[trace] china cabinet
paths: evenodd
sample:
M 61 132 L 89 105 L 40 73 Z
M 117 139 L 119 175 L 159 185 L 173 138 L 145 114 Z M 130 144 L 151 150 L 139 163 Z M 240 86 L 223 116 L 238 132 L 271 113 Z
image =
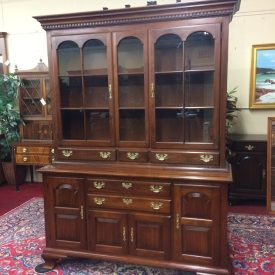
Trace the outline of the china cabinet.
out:
M 55 161 L 39 170 L 43 175 L 45 202 L 46 237 L 47 243 L 42 255 L 45 261 L 43 269 L 52 269 L 57 261 L 69 257 L 80 257 L 106 259 L 131 263 L 183 269 L 203 274 L 229 274 L 227 246 L 227 188 L 232 179 L 225 160 L 225 120 L 228 26 L 231 17 L 238 8 L 238 0 L 212 0 L 196 1 L 186 3 L 78 13 L 35 17 L 47 32 L 50 79 L 53 91 Z
M 267 140 L 266 135 L 252 135 L 254 134 L 244 135 L 236 134 L 234 135 L 230 135 L 228 139 L 228 147 L 231 152 L 230 162 L 232 167 L 233 182 L 230 186 L 229 191 L 229 199 L 233 204 L 235 201 L 252 200 L 265 201 L 266 195 L 266 184 Z

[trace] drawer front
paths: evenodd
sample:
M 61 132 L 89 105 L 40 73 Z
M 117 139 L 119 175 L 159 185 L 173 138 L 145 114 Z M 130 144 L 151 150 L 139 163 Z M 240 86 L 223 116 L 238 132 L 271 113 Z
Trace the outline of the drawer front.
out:
M 121 209 L 123 210 L 144 211 L 149 212 L 166 214 L 170 214 L 170 207 L 171 201 L 162 199 L 145 198 L 126 196 L 114 196 L 106 195 L 88 194 L 87 203 L 88 207 L 99 208 Z
M 171 183 L 146 182 L 126 180 L 116 180 L 94 179 L 87 179 L 87 193 L 102 193 L 100 192 L 108 193 L 114 193 L 132 195 L 143 195 L 152 197 L 156 198 L 163 197 L 169 197 L 171 190 Z
M 95 160 L 102 161 L 112 161 L 116 160 L 116 153 L 115 149 L 109 148 L 96 149 L 92 149 L 66 148 L 58 148 L 57 151 L 56 158 L 60 160 L 64 160 L 68 161 L 72 160 L 73 161 L 77 160 L 82 161 L 97 161 Z
M 235 141 L 233 142 L 232 142 L 230 147 L 232 151 L 247 152 L 266 152 L 267 148 L 267 143 L 263 141 L 259 142 L 251 141 L 252 142 L 246 141 Z
M 16 164 L 32 164 L 37 165 L 41 164 L 42 165 L 48 164 L 52 161 L 50 161 L 50 156 L 48 155 L 29 155 L 25 154 L 27 155 L 17 155 L 15 156 L 16 160 Z
M 16 146 L 16 153 L 21 154 L 33 154 L 46 155 L 50 155 L 48 154 L 53 153 L 52 150 L 54 150 L 50 147 L 42 146 Z
M 175 152 L 155 151 L 151 151 L 150 155 L 150 159 L 152 163 L 167 164 L 174 164 L 195 165 L 215 166 L 219 165 L 219 153 L 200 152 L 192 153 L 188 152 Z
M 132 150 L 128 149 L 130 150 L 118 150 L 117 155 L 118 155 L 118 159 L 119 161 L 134 162 L 147 162 L 148 160 L 148 152 L 146 151 L 136 150 Z

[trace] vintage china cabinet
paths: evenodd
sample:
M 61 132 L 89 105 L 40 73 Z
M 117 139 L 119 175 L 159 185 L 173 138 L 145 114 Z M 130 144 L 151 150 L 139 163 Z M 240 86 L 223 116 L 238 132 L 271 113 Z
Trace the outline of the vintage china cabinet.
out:
M 35 17 L 47 32 L 50 77 L 54 92 L 53 101 L 56 127 L 54 132 L 55 160 L 52 164 L 42 168 L 44 186 L 47 247 L 43 250 L 44 268 L 52 269 L 56 262 L 67 257 L 80 257 L 106 259 L 131 263 L 183 269 L 203 274 L 229 274 L 227 246 L 227 188 L 232 179 L 225 160 L 225 121 L 228 27 L 232 15 L 238 7 L 237 0 L 224 1 L 207 0 L 176 4 Z
M 27 165 L 31 167 L 31 181 L 33 181 L 33 165 L 42 166 L 51 163 L 53 156 L 53 137 L 52 116 L 51 97 L 52 91 L 50 83 L 48 67 L 40 60 L 36 66 L 29 70 L 19 70 L 16 68 L 15 72 L 22 82 L 19 92 L 19 107 L 21 116 L 24 121 L 24 125 L 21 125 L 20 130 L 20 142 L 14 143 L 14 159 L 16 165 Z M 17 183 L 15 188 L 19 189 L 19 183 Z

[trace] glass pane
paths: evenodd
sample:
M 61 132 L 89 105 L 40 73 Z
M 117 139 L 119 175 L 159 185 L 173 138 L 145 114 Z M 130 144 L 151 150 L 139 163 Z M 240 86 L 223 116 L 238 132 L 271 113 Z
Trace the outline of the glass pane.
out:
M 50 85 L 50 80 L 48 79 L 46 79 L 45 82 L 46 99 L 47 106 L 46 104 L 47 110 L 47 114 L 51 114 L 52 112 L 51 96 L 52 93 Z
M 156 72 L 165 71 L 181 71 L 183 66 L 182 54 L 183 50 L 183 45 L 181 39 L 181 38 L 174 34 L 168 34 L 160 37 L 155 44 L 155 70 Z
M 85 76 L 84 78 L 85 92 L 86 92 L 85 101 L 86 107 L 103 107 L 108 108 L 109 101 L 108 86 L 108 77 L 107 75 L 105 76 Z
M 90 41 L 86 42 L 83 48 L 83 56 L 84 70 L 84 74 L 91 74 L 95 75 L 102 74 L 107 74 L 107 50 L 105 45 L 99 40 L 88 40 Z
M 120 140 L 123 141 L 143 141 L 145 138 L 145 114 L 144 110 L 120 110 L 119 114 L 120 116 Z
M 42 115 L 42 105 L 40 101 L 41 97 L 40 84 L 40 80 L 31 79 L 33 80 L 26 79 L 22 79 L 23 84 L 20 90 L 20 95 L 21 103 L 20 110 L 22 115 L 27 115 L 25 116 L 32 115 Z
M 186 73 L 185 78 L 184 88 L 185 94 L 185 106 L 188 107 L 204 106 L 205 107 L 213 107 L 214 101 L 213 96 L 213 92 L 214 72 L 212 71 L 208 71 L 204 72 L 194 72 Z
M 86 116 L 87 128 L 86 126 L 87 132 L 87 139 L 92 140 L 109 140 L 110 138 L 109 117 L 109 112 L 105 111 L 100 111 L 96 110 L 98 111 L 88 111 L 86 112 Z
M 156 141 L 159 142 L 183 142 L 184 138 L 183 119 L 182 110 L 178 109 L 176 110 L 163 109 L 159 110 L 156 110 Z
M 185 111 L 185 142 L 212 142 L 213 140 L 213 127 L 212 123 L 213 119 L 213 109 L 189 109 Z
M 119 43 L 117 51 L 118 51 L 118 72 L 121 73 L 135 73 L 139 72 L 139 73 L 143 72 L 144 66 L 143 61 L 144 63 L 143 52 L 143 45 L 139 39 L 134 37 L 129 37 L 125 38 Z
M 62 122 L 63 139 L 83 140 L 84 138 L 84 118 L 83 111 L 79 110 L 61 110 Z
M 70 75 L 79 75 L 81 72 L 81 67 L 80 50 L 77 44 L 71 41 L 66 41 L 61 44 L 58 49 L 57 52 L 58 57 L 59 75 L 63 76 Z
M 198 32 L 191 34 L 186 41 L 184 47 L 185 45 L 185 70 L 204 70 L 213 69 L 214 65 L 214 39 L 210 33 L 206 32 Z
M 59 80 L 61 103 L 61 107 L 79 107 L 83 106 L 82 89 L 82 81 L 81 77 L 75 77 L 77 76 L 73 77 L 60 77 Z
M 183 83 L 182 85 L 183 79 L 183 74 L 181 73 L 172 73 L 168 74 L 156 74 L 155 79 L 156 86 L 155 91 L 155 101 L 156 107 L 182 107 L 183 105 Z
M 120 75 L 119 78 L 119 107 L 144 107 L 144 76 L 143 74 L 141 75 Z

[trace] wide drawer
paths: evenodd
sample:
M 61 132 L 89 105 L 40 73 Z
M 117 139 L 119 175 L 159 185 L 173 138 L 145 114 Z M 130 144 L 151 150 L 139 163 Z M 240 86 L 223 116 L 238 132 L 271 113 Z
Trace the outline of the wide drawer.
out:
M 52 161 L 49 160 L 51 159 L 49 155 L 41 155 L 35 154 L 37 155 L 17 155 L 15 156 L 16 160 L 16 164 L 23 164 L 44 165 L 48 164 Z
M 171 183 L 147 182 L 138 181 L 124 180 L 119 180 L 91 179 L 87 179 L 87 192 L 89 193 L 94 192 L 98 193 L 102 192 L 106 193 L 106 192 L 122 194 L 133 195 L 141 195 L 153 197 L 169 197 L 171 190 Z
M 158 213 L 166 214 L 170 214 L 170 207 L 171 201 L 169 200 L 160 199 L 144 198 L 128 196 L 115 196 L 107 195 L 87 194 L 87 205 L 90 207 L 103 208 L 132 210 L 135 211 L 142 211 Z
M 210 152 L 212 153 L 204 152 L 169 152 L 156 150 L 156 151 L 152 150 L 150 154 L 150 159 L 152 163 L 167 164 L 174 164 L 195 165 L 215 166 L 219 165 L 219 153 L 217 152 Z
M 130 150 L 132 149 L 126 150 L 120 150 L 122 149 L 118 150 L 117 155 L 119 157 L 117 157 L 119 161 L 132 162 L 147 162 L 148 160 L 148 154 L 147 150 Z
M 98 160 L 103 161 L 112 161 L 116 160 L 116 153 L 115 149 L 111 148 L 94 149 L 84 148 L 58 148 L 56 153 L 56 158 L 59 160 L 64 160 L 68 161 L 72 160 L 72 161 L 76 160 L 83 161 L 94 161 Z
M 17 155 L 18 154 L 35 154 L 44 155 L 48 155 L 52 153 L 54 153 L 53 148 L 44 146 L 15 146 Z

